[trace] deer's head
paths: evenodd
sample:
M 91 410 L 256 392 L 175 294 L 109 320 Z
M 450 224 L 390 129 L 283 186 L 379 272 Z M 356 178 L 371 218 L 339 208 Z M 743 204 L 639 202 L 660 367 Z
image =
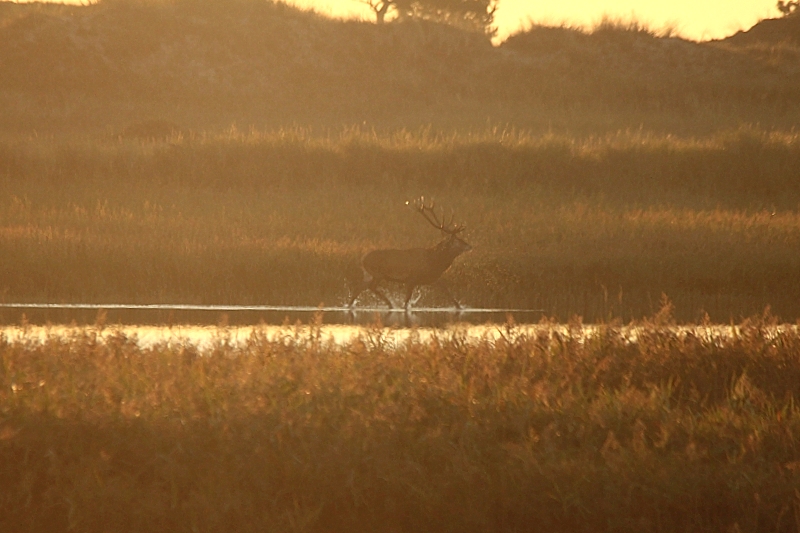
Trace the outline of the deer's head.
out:
M 450 217 L 447 218 L 443 208 L 441 211 L 441 217 L 436 213 L 434 201 L 426 202 L 424 196 L 412 202 L 407 202 L 407 205 L 412 206 L 434 227 L 448 236 L 434 248 L 438 251 L 446 252 L 454 258 L 459 255 L 472 249 L 471 245 L 459 237 L 459 234 L 466 229 L 465 223 L 454 223 L 454 215 L 451 211 Z

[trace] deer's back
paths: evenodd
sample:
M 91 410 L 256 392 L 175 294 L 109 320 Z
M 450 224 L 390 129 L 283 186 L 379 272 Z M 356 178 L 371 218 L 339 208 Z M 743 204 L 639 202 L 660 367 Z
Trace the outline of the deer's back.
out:
M 413 248 L 404 250 L 390 249 L 373 251 L 364 256 L 362 263 L 363 268 L 374 277 L 391 281 L 404 282 L 425 283 L 428 278 L 435 276 L 431 281 L 432 283 L 442 272 L 432 272 L 432 266 L 429 258 L 430 250 L 423 248 Z

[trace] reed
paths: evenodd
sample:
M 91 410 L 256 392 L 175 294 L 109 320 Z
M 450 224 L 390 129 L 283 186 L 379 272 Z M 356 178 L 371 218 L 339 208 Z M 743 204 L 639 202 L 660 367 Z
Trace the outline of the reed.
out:
M 616 316 L 629 320 L 655 313 L 662 292 L 676 301 L 683 320 L 694 321 L 707 312 L 716 321 L 740 320 L 769 306 L 787 321 L 800 316 L 800 290 L 794 282 L 800 263 L 797 170 L 800 166 L 800 146 L 795 134 L 746 129 L 705 138 L 679 138 L 640 133 L 623 133 L 585 140 L 499 129 L 452 133 L 430 129 L 382 134 L 354 128 L 320 135 L 304 129 L 177 136 L 166 142 L 76 140 L 70 143 L 52 140 L 8 141 L 0 146 L 0 256 L 4 270 L 0 285 L 4 301 L 329 305 L 344 304 L 361 255 L 370 249 L 430 245 L 440 237 L 403 206 L 406 200 L 426 195 L 455 210 L 457 219 L 467 223 L 467 238 L 475 249 L 458 260 L 447 276 L 455 294 L 465 305 L 540 308 L 564 321 L 576 313 L 590 322 Z M 441 304 L 432 293 L 422 303 Z
M 459 330 L 441 331 L 431 341 L 413 337 L 393 345 L 380 327 L 366 328 L 357 339 L 340 346 L 327 340 L 312 326 L 270 336 L 257 330 L 246 343 L 232 344 L 223 328 L 208 349 L 181 342 L 141 348 L 134 337 L 97 325 L 39 339 L 24 335 L 0 338 L 0 526 L 6 531 L 408 531 L 795 531 L 800 517 L 798 447 L 800 443 L 800 413 L 795 402 L 800 392 L 800 338 L 795 327 L 778 326 L 768 314 L 744 321 L 734 336 L 709 337 L 701 325 L 690 331 L 674 329 L 669 305 L 657 315 L 636 325 L 635 341 L 615 322 L 586 337 L 578 321 L 565 328 L 547 323 L 531 334 L 506 324 L 499 339 L 472 339 Z

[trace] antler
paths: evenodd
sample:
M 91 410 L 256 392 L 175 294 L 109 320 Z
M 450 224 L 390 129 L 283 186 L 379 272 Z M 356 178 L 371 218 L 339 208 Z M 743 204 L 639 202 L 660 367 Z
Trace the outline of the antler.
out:
M 450 218 L 446 220 L 444 209 L 441 210 L 442 214 L 441 222 L 436 214 L 434 201 L 430 200 L 430 204 L 426 204 L 424 196 L 418 199 L 413 201 L 413 205 L 417 211 L 421 213 L 423 216 L 431 225 L 445 233 L 452 235 L 458 234 L 466 228 L 464 223 L 453 224 L 454 215 L 451 210 Z M 411 205 L 410 200 L 405 203 Z

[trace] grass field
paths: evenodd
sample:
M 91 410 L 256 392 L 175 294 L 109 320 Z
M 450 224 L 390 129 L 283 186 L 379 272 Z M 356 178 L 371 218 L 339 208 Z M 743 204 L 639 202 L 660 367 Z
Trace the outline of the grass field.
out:
M 213 346 L 202 350 L 180 343 L 140 349 L 135 338 L 93 325 L 64 336 L 0 338 L 0 527 L 5 531 L 598 531 L 703 531 L 794 532 L 800 529 L 800 414 L 795 400 L 800 394 L 800 337 L 795 329 L 777 329 L 768 315 L 743 322 L 736 336 L 715 338 L 673 330 L 669 305 L 651 319 L 640 323 L 636 342 L 630 342 L 617 324 L 606 325 L 587 339 L 576 322 L 566 330 L 544 323 L 538 333 L 525 334 L 508 324 L 497 341 L 470 339 L 458 330 L 439 333 L 435 339 L 389 343 L 380 328 L 366 328 L 358 339 L 343 345 L 331 344 L 310 328 L 269 336 L 256 331 L 246 343 L 232 346 L 221 329 Z
M 4 310 L 2 320 L 20 324 L 21 337 L 0 337 L 0 531 L 293 531 L 800 532 L 800 333 L 800 179 L 799 93 L 800 17 L 785 17 L 721 42 L 691 42 L 638 24 L 605 20 L 592 30 L 534 25 L 493 46 L 487 37 L 423 20 L 384 24 L 334 20 L 266 0 L 106 0 L 81 6 L 0 2 L 0 302 L 341 306 L 362 254 L 374 248 L 434 245 L 441 236 L 404 203 L 421 196 L 434 199 L 468 226 L 463 238 L 474 246 L 444 276 L 465 306 L 544 309 L 545 320 L 536 334 L 506 324 L 499 339 L 473 339 L 457 328 L 393 343 L 377 325 L 343 345 L 326 342 L 315 325 L 273 336 L 259 330 L 244 344 L 232 343 L 224 327 L 210 348 L 179 342 L 145 346 L 104 322 L 40 340 Z M 704 324 L 741 324 L 732 336 L 708 337 Z M 418 305 L 444 306 L 438 294 L 424 291 Z M 580 324 L 595 324 L 597 333 L 587 338 Z
M 371 248 L 433 245 L 441 236 L 403 203 L 421 195 L 433 197 L 469 226 L 465 237 L 474 247 L 445 276 L 466 306 L 540 308 L 562 321 L 578 314 L 588 321 L 641 318 L 657 311 L 662 292 L 673 298 L 680 319 L 696 322 L 706 313 L 715 321 L 739 320 L 772 306 L 772 312 L 792 322 L 800 315 L 800 289 L 795 282 L 800 266 L 800 218 L 797 214 L 800 147 L 797 135 L 748 129 L 701 138 L 680 138 L 633 132 L 586 139 L 494 129 L 468 133 L 446 133 L 427 130 L 386 134 L 350 129 L 319 135 L 301 129 L 177 137 L 168 141 L 94 140 L 66 142 L 44 139 L 1 143 L 0 263 L 4 266 L 0 289 L 6 302 L 267 304 L 272 305 L 338 305 L 344 302 L 361 255 Z M 439 305 L 438 294 L 423 295 L 422 304 Z

